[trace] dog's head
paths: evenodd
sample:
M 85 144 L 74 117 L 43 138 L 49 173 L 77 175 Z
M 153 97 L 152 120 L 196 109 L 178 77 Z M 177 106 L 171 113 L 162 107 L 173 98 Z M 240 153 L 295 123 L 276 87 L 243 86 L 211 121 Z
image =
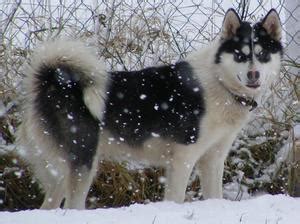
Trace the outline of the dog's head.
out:
M 259 95 L 262 89 L 268 87 L 280 71 L 280 63 L 282 55 L 282 46 L 280 41 L 281 37 L 281 25 L 278 13 L 272 8 L 260 22 L 256 23 L 252 26 L 250 23 L 242 21 L 238 15 L 233 9 L 229 9 L 226 14 L 224 20 L 219 44 L 220 44 L 215 56 L 215 62 L 219 67 L 218 77 L 220 81 L 224 83 L 225 87 L 234 94 L 242 96 L 255 97 Z

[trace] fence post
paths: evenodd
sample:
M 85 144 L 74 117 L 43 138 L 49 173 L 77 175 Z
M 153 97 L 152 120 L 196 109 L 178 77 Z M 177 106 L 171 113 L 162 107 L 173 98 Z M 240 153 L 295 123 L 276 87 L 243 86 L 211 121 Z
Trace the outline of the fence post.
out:
M 300 77 L 300 71 L 299 67 L 300 63 L 300 20 L 299 22 L 300 14 L 300 8 L 299 1 L 286 1 L 285 19 L 286 41 L 287 46 L 286 47 L 286 54 L 285 59 L 289 61 L 291 65 L 288 70 L 289 73 Z M 293 142 L 293 146 L 291 154 L 291 166 L 289 178 L 289 194 L 296 197 L 300 197 L 300 121 L 298 121 L 298 124 L 296 124 L 292 131 Z M 300 113 L 300 109 L 299 111 L 296 113 Z
M 300 31 L 299 33 L 300 27 L 300 6 L 299 1 L 286 1 L 285 20 L 285 24 L 284 22 L 286 33 L 286 44 L 287 42 L 286 51 L 286 59 L 294 63 L 299 65 L 300 63 Z M 292 69 L 292 72 L 297 75 L 300 75 L 300 71 L 299 68 L 294 68 L 296 69 Z
M 300 124 L 299 124 L 295 126 L 295 127 L 292 131 L 292 143 L 291 160 L 291 164 L 289 176 L 289 193 L 291 196 L 298 197 L 300 196 Z

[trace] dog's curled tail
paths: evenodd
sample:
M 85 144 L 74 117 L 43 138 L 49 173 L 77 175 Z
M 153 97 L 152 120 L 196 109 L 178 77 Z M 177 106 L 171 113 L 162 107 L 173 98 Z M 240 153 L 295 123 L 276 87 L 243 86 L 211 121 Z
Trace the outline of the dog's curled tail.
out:
M 84 103 L 95 118 L 101 119 L 103 111 L 101 110 L 104 105 L 104 101 L 106 86 L 107 74 L 105 70 L 105 66 L 99 61 L 89 48 L 79 41 L 63 40 L 48 41 L 35 50 L 32 55 L 29 62 L 26 67 L 25 72 L 26 77 L 24 81 L 25 91 L 28 95 L 29 100 L 33 100 L 32 105 L 39 106 L 46 106 L 46 108 L 51 109 L 46 103 L 51 98 L 70 98 L 67 100 L 63 100 L 63 102 L 80 102 L 79 95 L 82 95 Z M 55 107 L 64 106 L 58 101 Z
M 92 164 L 92 158 L 96 151 L 99 136 L 101 118 L 104 112 L 107 75 L 104 66 L 89 49 L 83 43 L 75 41 L 57 40 L 56 41 L 48 42 L 37 48 L 33 53 L 25 69 L 24 87 L 25 95 L 24 112 L 23 121 L 19 133 L 19 138 L 21 143 L 29 140 L 39 147 L 47 147 L 52 150 L 51 147 L 57 147 L 66 154 L 75 165 L 87 165 L 89 168 Z

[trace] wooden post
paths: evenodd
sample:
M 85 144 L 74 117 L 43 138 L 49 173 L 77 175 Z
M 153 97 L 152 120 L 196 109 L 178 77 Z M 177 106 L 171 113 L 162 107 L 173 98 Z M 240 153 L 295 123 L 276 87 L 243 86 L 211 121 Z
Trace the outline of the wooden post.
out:
M 285 43 L 286 41 L 286 52 L 285 59 L 295 64 L 300 64 L 300 41 L 299 43 L 300 37 L 300 11 L 299 2 L 298 0 L 296 1 L 287 1 L 283 4 L 286 4 L 285 13 L 285 21 L 282 21 L 285 28 L 286 32 L 287 33 Z M 300 76 L 300 69 L 295 66 L 296 67 L 291 67 L 289 70 L 292 74 Z
M 291 160 L 291 165 L 289 177 L 289 194 L 292 196 L 296 197 L 300 197 L 300 124 L 296 125 L 293 131 L 293 146 Z

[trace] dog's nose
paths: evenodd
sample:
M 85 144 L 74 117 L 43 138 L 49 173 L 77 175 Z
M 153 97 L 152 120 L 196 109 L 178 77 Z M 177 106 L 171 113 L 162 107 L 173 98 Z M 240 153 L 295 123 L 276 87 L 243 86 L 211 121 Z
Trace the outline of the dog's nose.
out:
M 260 74 L 258 71 L 249 71 L 247 74 L 247 76 L 250 82 L 254 83 L 257 82 L 258 78 L 259 80 Z

